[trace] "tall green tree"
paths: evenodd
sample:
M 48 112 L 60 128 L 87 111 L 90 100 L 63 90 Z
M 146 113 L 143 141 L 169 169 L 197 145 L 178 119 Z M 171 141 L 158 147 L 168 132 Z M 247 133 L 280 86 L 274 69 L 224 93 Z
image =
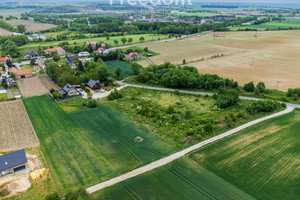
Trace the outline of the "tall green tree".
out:
M 123 37 L 122 39 L 121 37 L 121 41 L 124 45 L 127 41 L 127 39 Z
M 19 24 L 18 26 L 17 24 L 17 29 L 19 33 L 25 33 L 26 32 L 26 28 L 23 24 Z

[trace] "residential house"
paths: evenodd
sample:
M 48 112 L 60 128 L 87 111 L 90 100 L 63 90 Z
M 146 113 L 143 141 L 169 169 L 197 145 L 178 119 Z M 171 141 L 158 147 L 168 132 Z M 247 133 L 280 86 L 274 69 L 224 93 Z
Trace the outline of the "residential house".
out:
M 66 55 L 66 58 L 68 62 L 73 62 L 76 56 L 75 54 L 70 54 L 72 55 Z
M 9 72 L 13 73 L 19 71 L 19 70 L 14 67 L 13 67 L 9 69 Z
M 33 34 L 29 35 L 27 35 L 28 40 L 39 40 L 37 39 L 46 40 L 47 38 L 47 37 L 43 35 Z
M 94 90 L 99 89 L 101 88 L 100 81 L 98 80 L 94 80 L 90 79 L 88 83 L 84 84 L 83 85 L 87 86 L 92 89 Z
M 107 48 L 108 45 L 104 43 L 102 43 L 101 46 L 103 48 Z
M 97 49 L 97 53 L 102 55 L 106 55 L 109 51 L 110 50 L 100 47 Z
M 69 84 L 67 84 L 63 89 L 58 92 L 64 97 L 68 96 L 66 95 L 73 96 L 79 95 L 79 93 L 76 89 L 76 88 Z
M 9 76 L 7 77 L 5 77 L 7 84 L 9 87 L 13 87 L 16 83 L 16 81 Z
M 131 59 L 135 59 L 133 60 L 140 58 L 141 58 L 141 54 L 140 56 L 137 52 L 131 52 L 130 54 L 129 52 L 129 57 L 127 58 Z
M 64 63 L 73 69 L 77 68 L 76 64 L 73 62 L 69 62 L 67 61 Z
M 25 78 L 32 77 L 33 75 L 31 69 L 27 69 L 25 70 L 24 70 L 13 72 L 15 75 L 16 79 Z
M 0 67 L 0 74 L 3 74 L 4 73 L 3 68 L 4 67 Z
M 66 52 L 63 48 L 59 47 L 55 48 L 53 48 L 47 49 L 45 50 L 45 54 L 51 54 L 52 51 L 53 53 L 53 51 L 57 53 L 59 55 L 65 55 L 66 53 Z
M 0 64 L 6 64 L 7 60 L 11 58 L 6 57 L 2 57 L 1 59 L 0 57 Z
M 34 51 L 31 51 L 27 52 L 24 56 L 24 58 L 29 58 L 30 59 L 39 57 L 38 56 L 38 54 Z
M 202 24 L 209 23 L 214 23 L 214 20 L 212 19 L 203 19 L 199 22 Z
M 80 57 L 89 57 L 90 55 L 90 53 L 86 51 L 82 52 L 81 52 L 77 55 Z
M 26 167 L 27 159 L 24 148 L 20 150 L 16 151 L 0 156 L 0 177 L 5 175 L 8 174 L 18 172 L 18 171 L 26 169 Z
M 85 45 L 86 46 L 92 45 L 90 46 L 94 49 L 96 49 L 96 47 L 98 43 L 97 41 L 92 41 L 90 42 L 86 42 Z
M 11 34 L 14 36 L 22 35 L 22 33 L 18 33 L 14 32 Z
M 83 58 L 85 59 L 80 59 L 78 60 L 82 62 L 83 65 L 85 62 L 91 62 L 92 60 L 92 58 Z
M 40 69 L 45 70 L 46 66 L 45 67 L 44 59 L 42 58 L 38 58 L 36 61 L 36 62 L 40 68 Z

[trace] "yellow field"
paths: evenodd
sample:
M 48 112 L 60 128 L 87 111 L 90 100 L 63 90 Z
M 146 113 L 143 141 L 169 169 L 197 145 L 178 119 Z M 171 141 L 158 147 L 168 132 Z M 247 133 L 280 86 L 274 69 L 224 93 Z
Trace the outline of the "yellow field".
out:
M 151 58 L 154 63 L 159 64 L 169 61 L 175 64 L 181 64 L 184 58 L 188 65 L 197 67 L 200 73 L 205 73 L 216 74 L 228 78 L 232 78 L 242 84 L 251 81 L 258 82 L 263 80 L 268 88 L 277 88 L 281 90 L 285 90 L 291 87 L 300 87 L 300 69 L 299 64 L 300 58 L 299 54 L 300 44 L 300 31 L 271 31 L 267 32 L 260 32 L 255 37 L 255 32 L 239 32 L 219 33 L 219 37 L 213 37 L 214 33 L 208 34 L 171 42 L 149 44 L 145 45 L 151 50 L 160 54 Z M 225 56 L 215 58 L 210 58 L 217 54 Z M 148 65 L 143 61 L 143 66 Z
M 41 31 L 55 27 L 57 26 L 55 25 L 43 23 L 36 23 L 32 21 L 28 20 L 7 20 L 9 21 L 5 21 L 8 23 L 16 27 L 17 27 L 17 25 L 21 24 L 25 26 L 26 27 L 26 31 L 33 32 L 37 32 Z

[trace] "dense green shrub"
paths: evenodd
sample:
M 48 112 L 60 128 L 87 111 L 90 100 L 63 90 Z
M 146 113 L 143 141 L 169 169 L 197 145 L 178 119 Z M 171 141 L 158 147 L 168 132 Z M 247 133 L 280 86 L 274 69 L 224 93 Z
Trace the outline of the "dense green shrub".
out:
M 237 104 L 239 96 L 239 92 L 236 90 L 231 90 L 224 88 L 220 88 L 217 95 L 216 95 L 213 97 L 217 99 L 216 100 L 215 105 L 219 107 L 220 108 L 227 108 L 236 104 Z
M 92 108 L 97 107 L 97 101 L 94 99 L 90 99 L 92 100 L 88 100 L 86 104 L 86 105 L 88 108 Z
M 272 112 L 281 107 L 281 106 L 283 107 L 287 105 L 283 104 L 278 103 L 280 102 L 270 100 L 267 100 L 263 101 L 255 101 L 250 105 L 246 108 L 247 112 L 252 115 L 262 112 Z
M 109 97 L 107 97 L 109 101 L 110 99 L 110 101 L 115 99 L 122 98 L 122 94 L 115 88 L 108 96 Z
M 251 81 L 251 82 L 244 85 L 244 90 L 248 92 L 254 92 L 255 88 L 253 81 Z

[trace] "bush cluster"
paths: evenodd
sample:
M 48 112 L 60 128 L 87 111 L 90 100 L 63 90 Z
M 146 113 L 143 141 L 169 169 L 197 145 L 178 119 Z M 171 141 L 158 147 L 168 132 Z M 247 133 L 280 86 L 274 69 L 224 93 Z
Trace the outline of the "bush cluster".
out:
M 184 66 L 184 67 L 177 66 L 167 62 L 161 65 L 152 65 L 146 68 L 136 76 L 136 80 L 142 83 L 146 83 L 150 85 L 161 85 L 165 87 L 176 88 L 200 89 L 210 90 L 217 89 L 221 87 L 229 87 L 229 85 L 233 87 L 238 87 L 238 83 L 228 79 L 226 80 L 222 78 L 217 75 L 203 74 L 199 74 L 197 69 L 193 67 Z
M 263 101 L 255 101 L 250 105 L 246 108 L 247 112 L 252 115 L 254 115 L 261 112 L 272 112 L 281 107 L 285 107 L 287 105 L 285 104 L 280 104 L 279 102 L 270 100 L 267 100 Z

